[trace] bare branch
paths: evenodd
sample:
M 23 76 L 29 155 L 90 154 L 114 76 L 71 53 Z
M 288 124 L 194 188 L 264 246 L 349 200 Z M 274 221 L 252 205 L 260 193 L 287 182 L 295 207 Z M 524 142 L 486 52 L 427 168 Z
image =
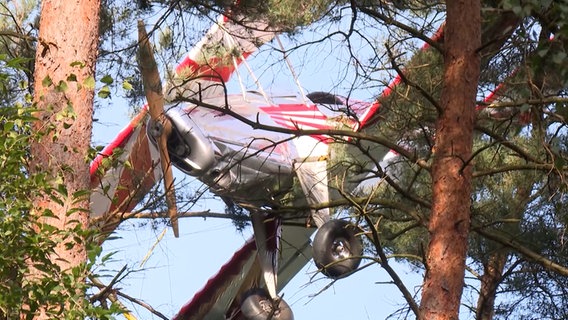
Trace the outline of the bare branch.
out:
M 118 290 L 113 288 L 113 285 L 117 283 L 120 276 L 125 270 L 126 266 L 124 266 L 108 285 L 104 284 L 96 278 L 90 277 L 91 282 L 97 287 L 101 289 L 101 291 L 90 299 L 94 301 L 107 298 L 113 302 L 119 304 L 123 309 L 128 310 L 117 298 L 118 295 L 130 301 L 143 307 L 153 314 L 162 319 L 166 320 L 170 319 L 158 311 L 148 304 L 141 300 L 137 299 L 125 294 Z
M 397 73 L 400 77 L 403 83 L 410 87 L 417 89 L 423 97 L 424 96 L 434 107 L 440 115 L 442 113 L 442 109 L 440 105 L 436 99 L 428 92 L 422 87 L 416 83 L 408 79 L 408 78 L 396 63 L 395 58 L 390 48 L 386 44 L 385 47 L 389 56 L 390 61 L 393 68 Z
M 116 291 L 117 295 L 143 307 L 156 316 L 160 318 L 165 320 L 169 320 L 170 319 L 163 314 L 152 307 L 152 306 L 141 300 L 130 296 L 120 291 Z
M 379 257 L 379 263 L 387 272 L 409 305 L 411 309 L 418 318 L 419 315 L 419 307 L 414 298 L 394 269 L 389 265 L 388 260 L 381 243 L 378 233 L 377 227 L 373 223 L 364 206 L 362 206 L 357 202 L 352 200 L 350 196 L 345 193 L 341 193 L 359 212 L 363 217 L 370 229 L 371 234 L 370 236 L 366 233 L 375 247 L 376 252 Z
M 437 41 L 427 37 L 423 31 L 420 31 L 398 21 L 393 18 L 374 10 L 360 6 L 357 8 L 362 12 L 370 16 L 383 21 L 387 25 L 391 25 L 397 27 L 415 37 L 425 42 L 430 46 L 434 48 L 439 52 L 443 52 L 443 48 L 441 44 Z
M 551 172 L 557 170 L 568 172 L 568 166 L 564 166 L 560 169 L 553 164 L 514 164 L 516 165 L 511 165 L 479 171 L 475 171 L 473 174 L 473 177 L 481 177 L 501 173 L 513 171 L 533 171 L 537 170 L 540 171 Z
M 249 220 L 249 218 L 234 214 L 228 213 L 224 213 L 212 212 L 208 210 L 203 211 L 189 212 L 178 212 L 178 218 L 219 218 L 237 220 Z M 131 218 L 140 219 L 150 219 L 167 218 L 168 216 L 167 212 L 129 212 L 124 214 L 124 219 L 133 219 Z

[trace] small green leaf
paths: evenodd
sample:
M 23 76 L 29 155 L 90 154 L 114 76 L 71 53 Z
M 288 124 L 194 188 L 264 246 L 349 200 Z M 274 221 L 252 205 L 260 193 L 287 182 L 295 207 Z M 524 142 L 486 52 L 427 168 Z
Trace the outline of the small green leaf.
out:
M 126 80 L 124 80 L 122 86 L 123 89 L 129 91 L 133 89 L 133 87 L 131 83 Z
M 87 89 L 92 90 L 95 88 L 95 80 L 93 76 L 88 76 L 83 82 L 83 84 Z
M 23 68 L 23 64 L 24 64 L 31 60 L 32 59 L 27 58 L 17 57 L 18 58 L 11 59 L 7 61 L 6 65 L 9 67 L 19 69 Z
M 52 85 L 53 83 L 52 79 L 51 79 L 48 74 L 48 76 L 47 76 L 42 80 L 42 84 L 44 87 L 48 87 Z
M 79 61 L 75 61 L 71 63 L 70 66 L 73 67 L 77 66 L 81 68 L 85 67 L 85 64 L 83 62 Z
M 101 259 L 101 260 L 103 263 L 110 260 L 117 252 L 118 251 L 114 251 L 104 255 Z
M 67 83 L 65 81 L 61 80 L 58 84 L 55 89 L 59 92 L 63 92 L 67 91 L 68 87 Z
M 105 77 L 104 75 L 100 81 L 105 84 L 109 85 L 113 83 L 114 80 L 113 79 L 110 75 L 105 75 Z
M 98 95 L 100 98 L 105 99 L 109 97 L 110 95 L 110 88 L 106 85 L 99 90 Z

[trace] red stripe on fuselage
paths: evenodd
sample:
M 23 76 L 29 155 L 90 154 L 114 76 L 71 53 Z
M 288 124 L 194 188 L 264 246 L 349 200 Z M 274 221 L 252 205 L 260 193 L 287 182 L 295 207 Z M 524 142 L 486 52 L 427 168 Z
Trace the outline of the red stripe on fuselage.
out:
M 280 104 L 278 105 L 262 106 L 258 108 L 266 113 L 278 124 L 285 128 L 292 129 L 312 129 L 319 130 L 332 129 L 333 127 L 324 122 L 328 119 L 315 105 L 297 104 Z M 330 137 L 323 135 L 311 135 L 312 138 L 324 143 L 328 143 L 332 140 Z
M 150 142 L 146 133 L 146 123 L 142 123 L 140 129 L 141 131 L 133 145 L 128 158 L 131 166 L 125 166 L 122 171 L 117 189 L 114 196 L 116 200 L 112 204 L 108 212 L 130 212 L 144 197 L 151 189 L 156 182 L 154 170 L 156 170 L 156 165 L 153 161 L 150 146 Z M 159 167 L 157 170 L 161 170 Z

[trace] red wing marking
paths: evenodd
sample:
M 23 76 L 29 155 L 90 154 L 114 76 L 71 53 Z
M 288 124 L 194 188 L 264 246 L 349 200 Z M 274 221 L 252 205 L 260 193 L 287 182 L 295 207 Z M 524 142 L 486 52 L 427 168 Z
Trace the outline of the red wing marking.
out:
M 402 79 L 401 75 L 399 73 L 383 91 L 381 95 L 361 116 L 359 120 L 359 129 L 371 124 L 372 124 L 371 120 L 380 107 L 380 100 L 389 97 L 392 93 L 394 89 L 401 83 Z M 444 25 L 442 25 L 430 39 L 433 41 L 440 42 L 443 40 L 444 32 Z M 422 46 L 421 51 L 424 51 L 430 48 L 430 44 L 426 43 Z
M 246 264 L 256 253 L 256 245 L 253 237 L 241 248 L 235 252 L 231 259 L 224 265 L 221 268 L 215 276 L 208 280 L 203 289 L 196 293 L 189 303 L 183 306 L 173 320 L 179 320 L 202 319 L 210 312 L 221 296 L 230 284 L 244 278 L 243 269 Z
M 188 57 L 185 58 L 176 68 L 176 73 L 186 78 L 194 79 L 200 81 L 207 81 L 218 82 L 220 83 L 229 81 L 230 77 L 235 70 L 235 64 L 232 63 L 232 57 L 229 56 L 225 57 L 211 57 L 208 62 L 201 64 Z M 253 53 L 244 52 L 241 57 L 237 58 L 236 61 L 237 67 L 245 59 Z
M 152 187 L 156 182 L 159 176 L 152 155 L 152 148 L 146 134 L 146 122 L 147 110 L 145 106 L 140 113 L 119 133 L 118 137 L 114 140 L 95 158 L 90 167 L 91 179 L 91 187 L 98 195 L 94 194 L 92 198 L 93 202 L 92 208 L 94 215 L 99 215 L 117 212 L 130 212 Z M 114 156 L 117 157 L 115 165 L 107 167 L 103 166 L 104 160 Z M 129 165 L 119 162 L 128 161 Z M 123 154 L 117 153 L 120 148 Z
M 104 172 L 97 173 L 97 171 L 101 165 L 104 159 L 110 157 L 117 148 L 122 148 L 128 143 L 129 139 L 136 129 L 143 121 L 146 116 L 147 112 L 147 105 L 145 105 L 139 114 L 134 118 L 130 122 L 127 126 L 120 131 L 117 137 L 98 154 L 92 162 L 90 166 L 90 172 L 91 182 L 99 182 L 94 180 L 100 176 L 104 174 Z
M 146 134 L 146 124 L 142 123 L 140 130 L 143 131 L 138 136 L 132 147 L 129 159 L 131 166 L 123 168 L 118 187 L 115 194 L 115 198 L 109 212 L 131 212 L 135 207 L 151 189 L 157 181 L 154 173 L 154 169 L 161 170 L 153 161 L 148 138 Z

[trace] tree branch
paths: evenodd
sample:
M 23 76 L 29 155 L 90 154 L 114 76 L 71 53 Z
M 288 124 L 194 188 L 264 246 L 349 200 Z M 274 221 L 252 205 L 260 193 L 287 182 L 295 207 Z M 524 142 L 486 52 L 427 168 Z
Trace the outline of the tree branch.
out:
M 101 289 L 101 291 L 90 299 L 94 301 L 107 298 L 113 302 L 118 304 L 127 311 L 127 309 L 122 302 L 118 300 L 117 296 L 120 296 L 132 302 L 141 306 L 146 309 L 153 314 L 162 319 L 166 320 L 170 319 L 158 311 L 148 304 L 140 300 L 127 295 L 116 289 L 111 287 L 116 283 L 118 278 L 125 270 L 126 266 L 124 266 L 108 285 L 104 285 L 101 281 L 93 277 L 90 277 L 91 282 L 97 287 Z
M 236 220 L 250 220 L 248 216 L 244 216 L 235 214 L 228 213 L 212 212 L 209 209 L 204 211 L 188 212 L 178 212 L 178 218 L 196 218 L 194 217 L 202 218 L 220 218 Z M 168 216 L 167 212 L 129 212 L 124 214 L 124 219 L 133 219 L 131 218 L 140 219 L 148 219 L 167 218 Z
M 389 265 L 388 260 L 381 243 L 378 233 L 377 227 L 373 223 L 371 219 L 367 213 L 366 206 L 362 206 L 359 202 L 353 201 L 351 197 L 342 191 L 342 194 L 356 209 L 363 217 L 370 229 L 371 234 L 370 236 L 365 232 L 375 247 L 376 252 L 379 257 L 379 263 L 387 272 L 409 305 L 414 314 L 418 317 L 419 315 L 419 308 L 414 298 L 394 269 Z
M 534 157 L 527 151 L 514 144 L 513 142 L 509 141 L 502 137 L 496 134 L 492 131 L 482 126 L 476 125 L 474 129 L 487 135 L 518 154 L 523 158 L 531 162 L 538 164 L 544 164 L 544 162 Z
M 528 171 L 526 170 L 534 171 L 534 170 L 550 172 L 556 170 L 564 171 L 568 171 L 568 166 L 564 166 L 560 168 L 557 167 L 553 164 L 518 164 L 514 165 L 510 165 L 502 167 L 494 168 L 481 171 L 477 171 L 472 174 L 474 178 L 497 174 L 512 171 Z
M 152 307 L 152 306 L 141 300 L 127 295 L 120 291 L 116 291 L 117 295 L 143 307 L 153 314 L 160 318 L 164 320 L 168 320 L 170 319 L 163 314 Z
M 534 262 L 551 271 L 563 276 L 568 276 L 568 267 L 560 265 L 553 261 L 533 251 L 527 247 L 523 245 L 517 241 L 512 237 L 501 234 L 495 231 L 490 231 L 483 227 L 478 225 L 472 227 L 472 230 L 475 232 L 486 238 L 494 241 L 512 249 L 526 257 L 529 260 Z
M 362 12 L 374 18 L 378 19 L 382 21 L 387 25 L 391 25 L 396 27 L 425 42 L 430 46 L 434 48 L 439 52 L 443 52 L 442 45 L 436 40 L 426 36 L 424 32 L 415 29 L 411 27 L 377 11 L 367 8 L 358 5 L 358 9 Z
M 426 98 L 426 100 L 432 104 L 435 108 L 439 115 L 443 112 L 442 108 L 436 99 L 428 92 L 418 84 L 408 79 L 404 73 L 396 63 L 395 58 L 390 48 L 386 45 L 385 45 L 392 67 L 397 73 L 400 77 L 403 83 L 410 87 L 414 88 L 419 91 L 422 96 Z
M 544 97 L 537 99 L 514 100 L 512 101 L 500 101 L 488 103 L 482 102 L 478 102 L 478 105 L 483 106 L 487 108 L 498 108 L 517 107 L 521 107 L 525 105 L 537 105 L 561 103 L 568 103 L 568 98 L 559 96 L 553 96 L 551 97 Z

